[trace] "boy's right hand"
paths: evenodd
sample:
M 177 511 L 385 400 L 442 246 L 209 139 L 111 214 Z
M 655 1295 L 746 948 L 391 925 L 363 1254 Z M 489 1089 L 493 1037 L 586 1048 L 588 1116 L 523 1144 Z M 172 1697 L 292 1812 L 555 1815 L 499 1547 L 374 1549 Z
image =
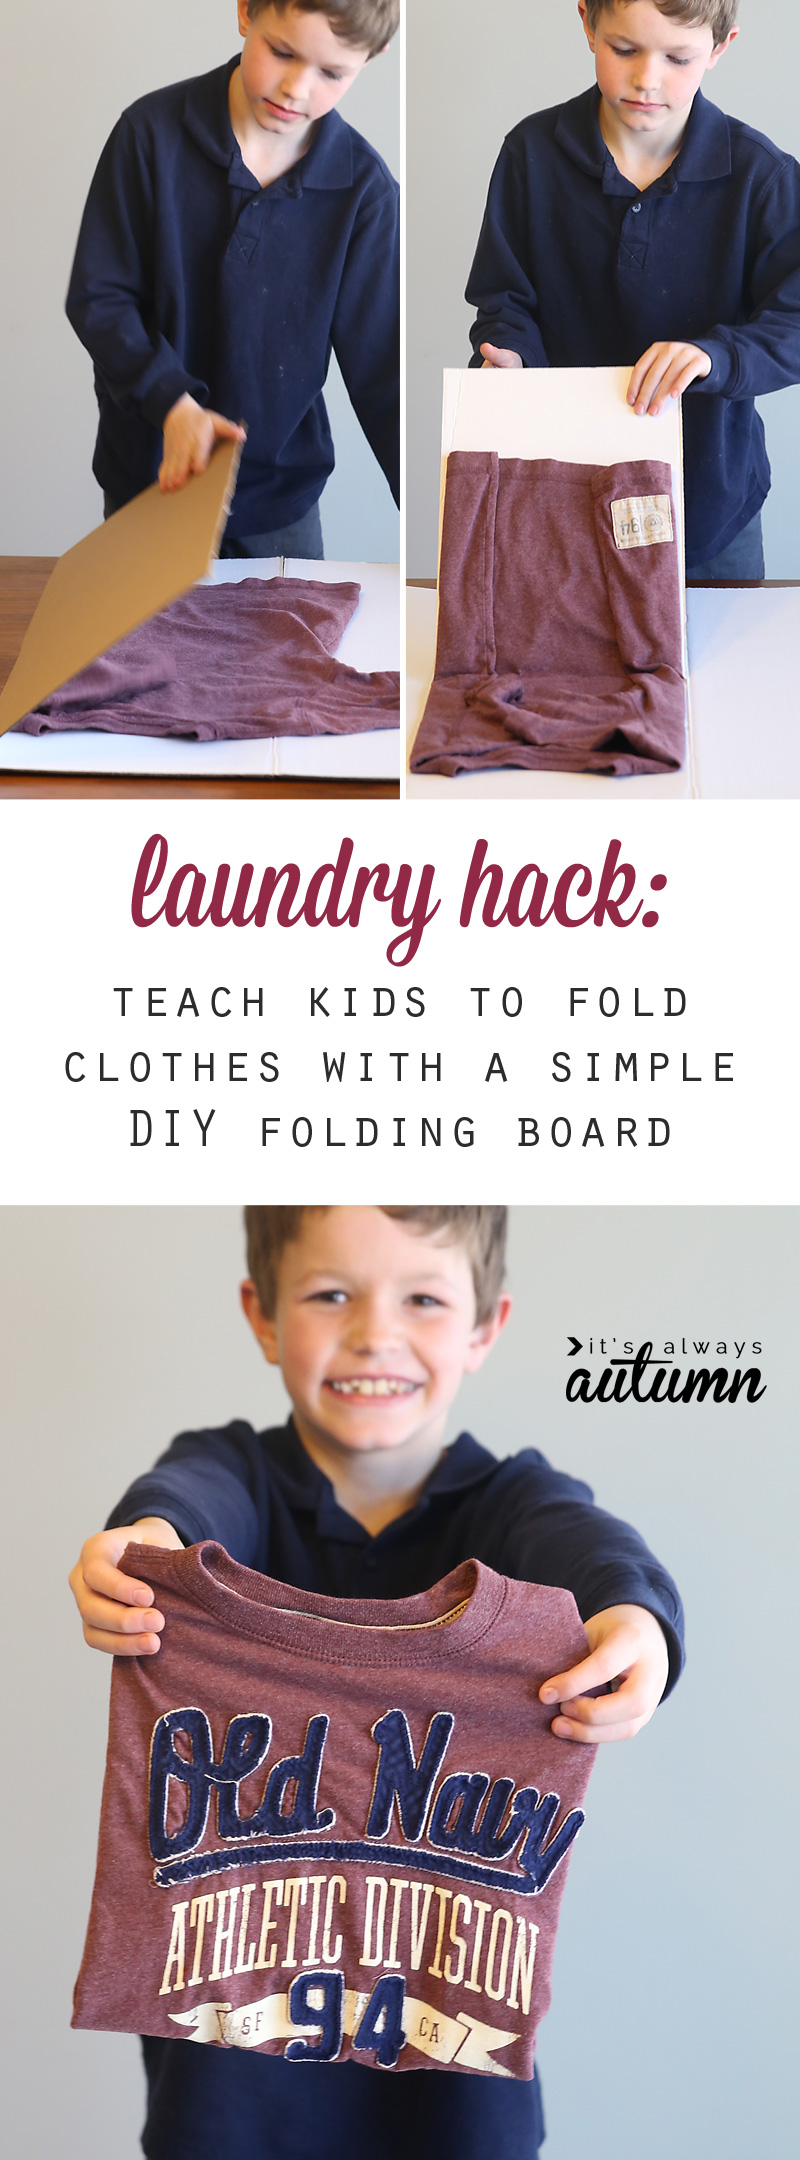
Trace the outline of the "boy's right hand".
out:
M 87 1540 L 68 1579 L 81 1616 L 85 1640 L 89 1646 L 109 1654 L 132 1657 L 151 1655 L 158 1651 L 165 1617 L 154 1608 L 154 1593 L 146 1584 L 120 1572 L 118 1564 L 129 1542 L 157 1545 L 173 1550 L 182 1550 L 182 1541 L 170 1523 L 160 1518 L 145 1518 L 130 1526 L 98 1533 Z
M 495 347 L 489 343 L 483 343 L 480 348 L 484 368 L 522 368 L 523 364 L 521 357 L 513 351 Z
M 167 413 L 163 426 L 164 453 L 158 476 L 161 492 L 170 492 L 182 487 L 193 473 L 199 474 L 207 469 L 216 442 L 223 439 L 244 442 L 246 435 L 245 428 L 202 406 L 186 392 Z

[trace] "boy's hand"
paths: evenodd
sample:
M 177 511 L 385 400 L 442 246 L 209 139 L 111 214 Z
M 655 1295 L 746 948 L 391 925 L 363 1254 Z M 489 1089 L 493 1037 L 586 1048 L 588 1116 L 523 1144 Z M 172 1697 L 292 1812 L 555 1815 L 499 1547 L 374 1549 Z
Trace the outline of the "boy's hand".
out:
M 522 368 L 523 364 L 521 357 L 516 352 L 495 347 L 489 343 L 483 343 L 480 348 L 483 359 L 483 368 Z
M 162 492 L 169 492 L 182 487 L 192 474 L 199 474 L 207 469 L 216 442 L 223 439 L 244 442 L 246 430 L 219 414 L 202 407 L 186 392 L 167 413 L 163 428 L 164 453 L 158 476 Z
M 68 1579 L 81 1616 L 85 1640 L 89 1646 L 113 1655 L 135 1657 L 153 1654 L 158 1650 L 165 1617 L 154 1609 L 154 1593 L 145 1583 L 121 1573 L 117 1565 L 129 1542 L 157 1545 L 180 1551 L 183 1543 L 174 1528 L 163 1518 L 145 1518 L 130 1526 L 100 1533 L 88 1538 Z
M 601 1612 L 584 1622 L 591 1654 L 575 1667 L 543 1684 L 538 1697 L 544 1704 L 559 1703 L 560 1709 L 550 1728 L 557 1737 L 588 1744 L 633 1738 L 651 1717 L 663 1695 L 669 1668 L 667 1645 L 660 1624 L 649 1611 L 634 1605 L 621 1605 Z M 611 1682 L 613 1692 L 597 1698 L 587 1696 L 586 1690 Z
M 704 378 L 711 372 L 712 362 L 708 353 L 692 344 L 677 342 L 659 342 L 650 346 L 633 368 L 626 400 L 639 416 L 649 412 L 654 416 L 658 415 L 669 398 L 678 399 L 694 380 Z

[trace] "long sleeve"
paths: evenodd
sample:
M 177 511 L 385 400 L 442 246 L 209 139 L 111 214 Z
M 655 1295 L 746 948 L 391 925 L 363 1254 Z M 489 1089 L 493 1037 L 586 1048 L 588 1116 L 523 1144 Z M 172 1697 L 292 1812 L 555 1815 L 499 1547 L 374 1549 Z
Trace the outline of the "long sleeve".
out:
M 752 261 L 747 282 L 754 309 L 747 320 L 736 324 L 718 323 L 696 341 L 712 358 L 712 374 L 693 386 L 693 393 L 717 393 L 735 400 L 770 393 L 800 380 L 800 166 L 791 158 L 784 159 L 765 188 L 753 219 Z
M 211 1538 L 224 1545 L 230 1556 L 245 1565 L 255 1565 L 260 1536 L 264 1536 L 266 1503 L 255 1435 L 250 1426 L 237 1420 L 224 1429 L 183 1433 L 177 1436 L 151 1470 L 134 1480 L 108 1518 L 106 1529 L 127 1526 L 146 1516 L 157 1516 L 171 1523 L 187 1545 Z
M 684 1620 L 680 1596 L 672 1577 L 632 1526 L 595 1505 L 589 1486 L 553 1469 L 537 1451 L 527 1450 L 504 1466 L 508 1474 L 504 1495 L 500 1544 L 494 1564 L 519 1579 L 570 1588 L 584 1620 L 617 1604 L 636 1604 L 651 1612 L 662 1626 L 667 1641 L 670 1665 L 667 1692 L 674 1686 L 684 1663 Z
M 107 391 L 122 411 L 140 416 L 159 429 L 175 401 L 187 391 L 201 403 L 208 402 L 208 385 L 187 370 L 161 330 L 148 331 L 147 318 L 153 316 L 153 294 L 155 208 L 152 176 L 146 151 L 129 116 L 123 115 L 106 144 L 94 175 L 81 225 L 66 303 L 67 317 L 91 357 Z
M 472 367 L 481 367 L 480 344 L 486 341 L 519 354 L 525 367 L 543 367 L 549 365 L 537 319 L 537 294 L 525 264 L 531 260 L 528 238 L 529 208 L 524 160 L 519 148 L 507 142 L 502 148 L 491 181 L 479 240 L 466 291 L 467 302 L 478 309 L 477 319 L 470 332 L 473 349 Z
M 332 323 L 332 343 L 353 408 L 396 499 L 399 503 L 399 275 L 399 197 L 396 188 L 385 184 L 385 178 L 364 202 L 349 242 Z

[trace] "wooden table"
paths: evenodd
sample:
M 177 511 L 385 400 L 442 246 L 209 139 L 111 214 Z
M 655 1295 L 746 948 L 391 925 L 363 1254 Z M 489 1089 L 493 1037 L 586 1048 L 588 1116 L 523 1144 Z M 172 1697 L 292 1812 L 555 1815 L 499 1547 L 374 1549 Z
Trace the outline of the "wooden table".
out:
M 290 800 L 339 800 L 398 799 L 399 783 L 387 781 L 255 779 L 217 780 L 96 776 L 8 773 L 0 772 L 0 798 L 74 799 L 123 798 L 202 798 Z M 21 646 L 22 640 L 57 558 L 14 556 L 0 556 L 0 688 L 4 686 Z

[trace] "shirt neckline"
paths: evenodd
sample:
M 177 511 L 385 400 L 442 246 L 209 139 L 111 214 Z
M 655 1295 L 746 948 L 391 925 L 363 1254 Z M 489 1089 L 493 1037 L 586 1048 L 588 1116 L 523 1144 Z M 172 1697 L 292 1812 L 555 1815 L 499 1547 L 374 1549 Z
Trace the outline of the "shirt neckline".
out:
M 232 126 L 228 103 L 228 85 L 232 74 L 241 61 L 238 55 L 202 76 L 191 78 L 186 85 L 183 103 L 183 126 L 210 161 L 228 171 L 229 184 L 259 196 L 272 195 L 294 179 L 293 193 L 302 191 L 298 183 L 302 172 L 302 187 L 337 190 L 352 185 L 353 173 L 352 131 L 336 109 L 320 118 L 313 139 L 303 157 L 264 189 L 245 165 Z
M 329 1502 L 332 1509 L 368 1540 L 370 1534 L 336 1502 L 332 1482 L 305 1451 L 291 1413 L 282 1426 L 269 1428 L 260 1436 L 263 1441 L 278 1443 L 268 1450 L 273 1471 L 284 1485 L 292 1488 L 292 1504 L 305 1505 L 311 1511 L 318 1510 L 321 1503 Z M 387 1527 L 390 1531 L 435 1494 L 467 1489 L 483 1481 L 497 1466 L 499 1460 L 464 1428 L 447 1447 L 423 1486 L 413 1507 Z
M 680 183 L 688 181 L 711 181 L 730 175 L 732 168 L 730 121 L 725 113 L 697 89 L 681 145 L 670 166 L 643 191 L 620 173 L 602 134 L 599 121 L 600 93 L 595 84 L 559 108 L 554 137 L 578 167 L 600 179 L 605 193 L 628 195 L 634 198 L 674 192 Z
M 506 1598 L 506 1579 L 476 1560 L 466 1561 L 430 1589 L 404 1599 L 343 1599 L 294 1588 L 233 1561 L 220 1544 L 207 1541 L 180 1551 L 165 1553 L 163 1548 L 130 1547 L 131 1556 L 147 1554 L 144 1576 L 155 1553 L 178 1588 L 199 1603 L 228 1629 L 268 1645 L 284 1648 L 317 1661 L 375 1666 L 402 1665 L 412 1656 L 415 1665 L 436 1665 L 471 1650 L 495 1624 Z

